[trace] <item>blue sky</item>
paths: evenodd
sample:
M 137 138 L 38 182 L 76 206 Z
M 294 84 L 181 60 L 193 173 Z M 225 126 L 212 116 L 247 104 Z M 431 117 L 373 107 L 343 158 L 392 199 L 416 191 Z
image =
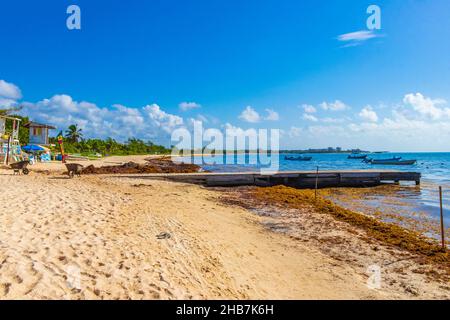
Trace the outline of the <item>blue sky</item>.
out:
M 131 135 L 167 143 L 171 130 L 179 126 L 188 126 L 194 119 L 203 121 L 205 127 L 278 128 L 282 130 L 281 143 L 284 148 L 302 148 L 336 146 L 403 151 L 448 151 L 450 131 L 450 2 L 445 0 L 339 1 L 264 1 L 170 0 L 148 1 L 46 1 L 1 2 L 0 7 L 0 31 L 2 47 L 0 53 L 0 101 L 4 105 L 23 104 L 25 112 L 35 120 L 51 122 L 61 128 L 74 121 L 83 127 L 87 136 L 112 136 L 121 139 Z M 68 30 L 66 26 L 66 9 L 71 3 L 81 7 L 81 30 Z M 381 30 L 367 31 L 367 6 L 375 4 L 381 8 Z M 351 33 L 353 41 L 340 41 L 339 36 Z

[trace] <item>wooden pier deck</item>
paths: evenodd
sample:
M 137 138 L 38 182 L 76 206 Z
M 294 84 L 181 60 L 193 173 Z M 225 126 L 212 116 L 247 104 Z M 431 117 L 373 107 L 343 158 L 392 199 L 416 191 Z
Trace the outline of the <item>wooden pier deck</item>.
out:
M 175 174 L 148 174 L 126 175 L 120 175 L 120 177 L 162 179 L 183 182 L 201 184 L 207 186 L 240 186 L 245 185 L 266 186 L 283 185 L 298 188 L 314 188 L 317 180 L 317 184 L 319 188 L 330 187 L 365 187 L 374 186 L 386 183 L 398 183 L 402 181 L 411 181 L 418 185 L 420 184 L 421 174 L 416 172 L 388 171 L 362 170 L 351 170 L 347 171 L 319 171 L 318 175 L 315 171 L 301 171 L 279 172 L 271 174 L 264 174 L 257 172 L 219 173 L 197 173 Z

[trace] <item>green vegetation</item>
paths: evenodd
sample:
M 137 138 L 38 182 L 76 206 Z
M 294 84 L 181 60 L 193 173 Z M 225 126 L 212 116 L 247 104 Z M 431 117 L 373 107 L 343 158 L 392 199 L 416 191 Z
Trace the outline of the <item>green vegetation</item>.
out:
M 77 124 L 72 124 L 74 125 L 70 125 L 66 131 L 66 133 L 65 137 L 71 142 L 75 143 L 80 141 L 83 137 L 82 130 L 80 127 L 79 129 Z
M 121 143 L 111 138 L 108 138 L 104 140 L 100 139 L 88 139 L 75 142 L 70 138 L 63 138 L 64 151 L 68 154 L 79 154 L 85 156 L 90 156 L 98 153 L 104 156 L 107 155 L 129 155 L 152 154 L 169 154 L 171 150 L 159 145 L 156 145 L 149 141 L 145 142 L 139 139 L 131 138 L 125 143 Z M 52 137 L 49 139 L 51 144 L 55 144 L 54 151 L 59 151 L 58 143 L 56 137 Z
M 19 133 L 19 141 L 20 141 L 22 145 L 24 145 L 28 144 L 29 138 L 29 129 L 22 126 L 25 124 L 29 122 L 29 121 L 28 117 L 24 117 L 19 115 L 13 114 L 11 113 L 17 111 L 21 110 L 18 108 L 14 108 L 16 109 L 0 109 L 0 115 L 7 116 L 20 119 L 21 120 L 20 124 Z M 6 132 L 11 134 L 12 130 L 12 121 L 7 121 L 6 124 Z
M 112 138 L 102 139 L 83 139 L 82 129 L 75 124 L 69 126 L 63 139 L 63 144 L 65 153 L 70 154 L 79 154 L 83 156 L 95 156 L 97 153 L 103 156 L 110 155 L 130 155 L 153 154 L 169 154 L 171 150 L 159 145 L 156 145 L 150 141 L 146 142 L 142 140 L 134 138 L 130 138 L 124 143 L 118 142 Z M 49 140 L 51 144 L 55 144 L 54 151 L 59 151 L 57 137 L 51 137 Z M 62 131 L 57 136 L 62 136 Z
M 154 144 L 150 141 L 146 142 L 142 140 L 134 138 L 128 139 L 125 143 L 121 143 L 111 138 L 104 139 L 83 139 L 82 129 L 75 124 L 69 126 L 65 133 L 63 140 L 64 148 L 65 153 L 72 154 L 79 154 L 83 156 L 93 156 L 97 154 L 106 155 L 130 155 L 153 154 L 170 154 L 171 150 L 159 145 Z M 12 113 L 19 111 L 20 107 L 13 109 L 0 109 L 0 115 L 6 115 L 17 118 L 22 120 L 19 132 L 19 140 L 22 145 L 27 145 L 29 141 L 29 129 L 22 126 L 30 121 L 27 117 L 20 116 Z M 57 137 L 49 137 L 50 144 L 56 145 L 51 149 L 55 152 L 59 152 Z M 12 123 L 8 120 L 6 129 L 7 133 L 12 131 Z M 62 135 L 61 131 L 58 135 Z

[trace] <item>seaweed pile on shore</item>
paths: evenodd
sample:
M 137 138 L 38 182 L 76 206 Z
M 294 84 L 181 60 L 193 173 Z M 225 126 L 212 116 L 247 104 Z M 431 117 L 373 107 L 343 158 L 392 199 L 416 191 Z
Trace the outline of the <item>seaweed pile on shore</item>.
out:
M 314 190 L 304 190 L 296 189 L 284 186 L 274 186 L 276 187 L 258 188 L 249 188 L 244 192 L 240 192 L 241 203 L 235 202 L 235 204 L 240 204 L 246 206 L 253 202 L 265 207 L 273 206 L 277 206 L 284 209 L 304 209 L 308 207 L 321 214 L 328 214 L 334 217 L 335 219 L 364 230 L 369 238 L 380 241 L 382 243 L 393 246 L 424 257 L 431 261 L 439 263 L 444 266 L 448 275 L 450 272 L 450 256 L 448 250 L 444 251 L 438 244 L 416 232 L 408 230 L 397 225 L 380 221 L 372 217 L 340 207 L 331 201 L 318 195 L 316 200 Z
M 200 171 L 200 166 L 194 164 L 176 163 L 167 158 L 150 158 L 146 160 L 146 164 L 139 164 L 134 162 L 130 162 L 119 165 L 96 167 L 92 165 L 85 167 L 82 172 L 84 174 L 127 174 L 150 173 L 195 173 Z

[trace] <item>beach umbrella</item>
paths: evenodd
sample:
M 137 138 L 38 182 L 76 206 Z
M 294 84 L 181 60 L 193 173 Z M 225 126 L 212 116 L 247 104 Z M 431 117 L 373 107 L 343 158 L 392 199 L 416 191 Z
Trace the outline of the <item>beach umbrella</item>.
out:
M 52 151 L 50 149 L 42 145 L 37 145 L 42 148 L 43 148 L 43 151 L 46 152 Z
M 46 150 L 42 147 L 37 145 L 25 145 L 27 146 L 23 146 L 22 149 L 23 150 L 27 152 L 33 152 L 44 151 Z

